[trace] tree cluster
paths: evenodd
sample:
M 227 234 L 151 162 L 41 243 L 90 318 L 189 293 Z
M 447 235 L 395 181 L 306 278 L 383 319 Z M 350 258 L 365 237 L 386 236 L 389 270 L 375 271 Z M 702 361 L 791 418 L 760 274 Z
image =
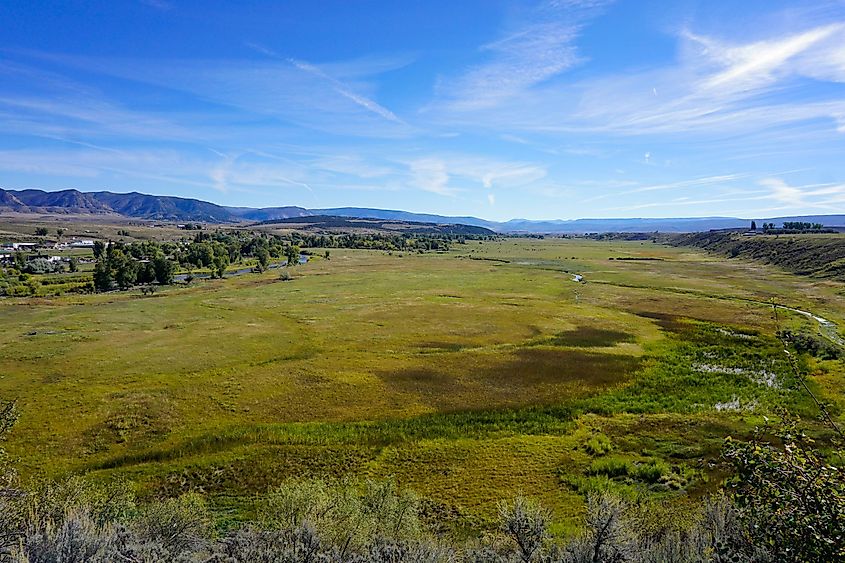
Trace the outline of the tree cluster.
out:
M 154 282 L 164 285 L 172 283 L 176 268 L 176 264 L 165 255 L 163 246 L 154 242 L 134 243 L 130 245 L 111 242 L 98 248 L 95 244 L 95 255 L 97 259 L 93 274 L 93 280 L 94 288 L 98 291 L 107 291 L 115 287 L 122 289 L 126 289 L 138 284 L 150 284 Z
M 792 222 L 783 222 L 783 229 L 788 230 L 796 230 L 800 231 L 811 230 L 820 230 L 824 228 L 824 225 L 820 223 L 803 222 L 797 221 Z

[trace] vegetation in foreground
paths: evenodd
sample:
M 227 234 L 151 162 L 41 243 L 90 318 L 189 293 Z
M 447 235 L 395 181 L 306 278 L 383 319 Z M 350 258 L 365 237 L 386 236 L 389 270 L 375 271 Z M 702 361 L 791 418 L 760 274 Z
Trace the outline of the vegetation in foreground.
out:
M 710 497 L 692 508 L 651 501 L 628 502 L 607 492 L 589 495 L 582 533 L 566 539 L 554 538 L 550 532 L 551 513 L 535 501 L 521 497 L 498 505 L 499 526 L 492 533 L 462 543 L 438 529 L 438 514 L 429 512 L 420 498 L 390 481 L 349 482 L 308 479 L 291 480 L 255 499 L 255 520 L 235 526 L 222 526 L 208 510 L 202 497 L 194 493 L 167 500 L 139 504 L 127 482 L 118 481 L 99 486 L 79 478 L 43 483 L 24 489 L 17 487 L 14 472 L 3 463 L 3 489 L 0 498 L 0 560 L 32 563 L 65 562 L 162 562 L 166 561 L 241 562 L 513 562 L 578 563 L 617 562 L 802 562 L 835 561 L 845 557 L 845 474 L 816 455 L 805 436 L 794 433 L 794 426 L 780 432 L 781 448 L 758 438 L 750 442 L 728 441 L 725 454 L 738 472 L 731 482 L 728 494 Z M 0 440 L 14 424 L 15 403 L 6 403 L 0 413 Z

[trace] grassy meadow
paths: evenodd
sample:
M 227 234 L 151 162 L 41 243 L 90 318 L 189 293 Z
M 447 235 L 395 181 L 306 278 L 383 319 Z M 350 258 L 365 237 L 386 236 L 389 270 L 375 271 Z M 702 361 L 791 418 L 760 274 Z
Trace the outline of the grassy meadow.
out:
M 163 289 L 148 297 L 136 292 L 0 300 L 0 397 L 18 400 L 22 416 L 6 447 L 26 478 L 86 471 L 99 480 L 121 475 L 135 481 L 144 496 L 168 496 L 187 491 L 204 491 L 225 518 L 248 517 L 253 496 L 290 476 L 392 477 L 424 496 L 431 517 L 458 529 L 479 530 L 494 521 L 497 501 L 521 493 L 541 499 L 565 526 L 577 526 L 586 491 L 608 488 L 632 496 L 692 498 L 715 489 L 722 475 L 718 452 L 726 435 L 743 435 L 780 405 L 812 421 L 817 411 L 799 386 L 778 342 L 770 301 L 807 310 L 845 327 L 845 284 L 795 276 L 769 267 L 651 243 L 573 239 L 505 239 L 457 245 L 446 253 L 408 254 L 332 249 L 330 260 L 318 258 L 295 268 L 289 282 L 274 271 Z M 803 359 L 800 366 L 811 375 L 809 385 L 842 415 L 843 363 Z M 786 328 L 818 331 L 814 320 L 780 309 L 777 320 Z

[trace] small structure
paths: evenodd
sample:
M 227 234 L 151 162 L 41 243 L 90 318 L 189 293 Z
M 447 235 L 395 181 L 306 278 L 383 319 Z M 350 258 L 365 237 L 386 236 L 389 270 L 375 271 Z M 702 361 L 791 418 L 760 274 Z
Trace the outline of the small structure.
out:
M 94 248 L 94 240 L 75 240 L 70 242 L 70 248 Z
M 17 242 L 13 243 L 5 243 L 1 246 L 5 249 L 10 249 L 16 251 L 20 251 L 31 250 L 35 249 L 38 245 L 38 243 L 24 242 Z

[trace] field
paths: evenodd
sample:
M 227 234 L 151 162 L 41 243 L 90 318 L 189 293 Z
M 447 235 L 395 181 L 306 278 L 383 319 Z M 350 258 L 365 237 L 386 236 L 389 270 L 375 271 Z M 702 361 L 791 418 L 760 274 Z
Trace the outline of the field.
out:
M 722 475 L 718 454 L 725 436 L 745 434 L 780 405 L 812 422 L 817 409 L 801 389 L 778 341 L 771 302 L 805 310 L 843 326 L 845 284 L 804 278 L 765 266 L 647 242 L 507 238 L 495 241 L 472 241 L 443 253 L 408 254 L 332 249 L 330 260 L 315 258 L 284 281 L 276 271 L 168 288 L 146 297 L 136 292 L 0 300 L 0 397 L 18 400 L 22 416 L 6 448 L 27 478 L 86 471 L 99 480 L 121 475 L 136 481 L 143 496 L 167 496 L 193 490 L 205 492 L 225 520 L 249 517 L 252 497 L 290 476 L 390 477 L 422 494 L 432 518 L 457 530 L 482 530 L 494 520 L 497 501 L 523 492 L 551 507 L 564 527 L 577 527 L 586 491 L 608 487 L 630 496 L 693 498 L 716 488 Z M 841 413 L 844 386 L 842 361 L 803 359 L 800 367 L 811 374 L 809 386 Z M 816 321 L 781 308 L 777 326 L 817 333 Z

